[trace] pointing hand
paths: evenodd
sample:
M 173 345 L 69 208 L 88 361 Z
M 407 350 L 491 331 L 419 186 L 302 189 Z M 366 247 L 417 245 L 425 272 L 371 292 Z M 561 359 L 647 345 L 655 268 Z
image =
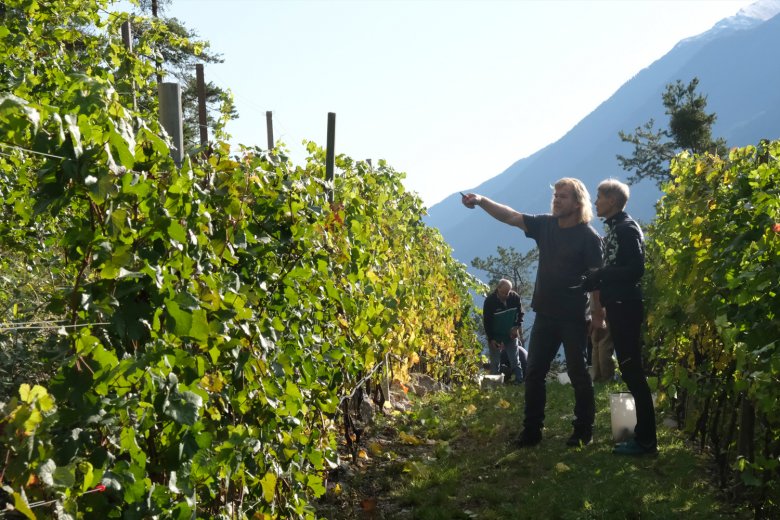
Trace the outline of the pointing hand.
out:
M 479 195 L 471 193 L 465 194 L 461 192 L 463 205 L 470 209 L 472 209 L 479 204 L 481 198 Z

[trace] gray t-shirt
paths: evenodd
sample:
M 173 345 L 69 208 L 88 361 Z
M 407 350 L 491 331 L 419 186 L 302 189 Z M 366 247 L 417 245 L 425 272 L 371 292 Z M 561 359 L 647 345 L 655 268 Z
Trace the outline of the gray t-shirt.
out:
M 581 278 L 589 269 L 602 267 L 602 242 L 596 230 L 588 224 L 583 223 L 572 227 L 564 228 L 559 227 L 557 217 L 548 214 L 538 215 L 527 215 L 523 214 L 526 229 L 526 236 L 535 240 L 539 250 L 539 259 L 532 306 L 536 313 L 562 319 L 584 319 L 588 311 L 588 294 L 581 290 L 570 289 L 580 284 Z

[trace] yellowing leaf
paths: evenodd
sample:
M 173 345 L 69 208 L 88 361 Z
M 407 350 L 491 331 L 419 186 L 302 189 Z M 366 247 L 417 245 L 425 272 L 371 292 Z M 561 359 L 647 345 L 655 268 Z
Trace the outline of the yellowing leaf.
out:
M 370 454 L 375 457 L 381 456 L 383 452 L 382 447 L 382 446 L 379 442 L 373 441 L 368 444 L 368 449 Z
M 359 449 L 357 454 L 358 456 L 358 458 L 364 459 L 368 459 L 368 453 L 363 449 Z
M 423 472 L 422 467 L 419 463 L 412 461 L 408 461 L 403 466 L 403 472 L 408 473 L 413 477 L 420 476 Z
M 14 502 L 14 506 L 15 512 L 26 518 L 34 520 L 37 519 L 35 515 L 28 505 L 26 500 L 18 493 L 13 493 Z
M 283 453 L 287 458 L 291 460 L 298 454 L 298 450 L 297 449 L 283 448 Z
M 315 497 L 319 497 L 323 495 L 326 491 L 324 483 L 321 477 L 317 475 L 307 475 L 307 485 Z
M 207 412 L 212 420 L 219 421 L 221 417 L 221 413 L 220 412 L 217 408 L 212 406 L 207 408 Z
M 570 470 L 570 468 L 565 464 L 561 462 L 558 462 L 555 467 L 556 471 L 560 473 L 565 472 Z
M 404 431 L 399 432 L 399 437 L 401 441 L 407 444 L 414 445 L 418 445 L 423 444 L 423 441 L 413 435 L 407 434 Z
M 37 427 L 42 421 L 42 416 L 38 410 L 31 410 L 27 419 L 24 423 L 24 433 L 27 435 L 34 433 Z
M 468 406 L 464 408 L 464 412 L 468 415 L 472 415 L 472 414 L 476 413 L 477 409 L 475 405 L 473 404 L 469 404 Z
M 27 402 L 27 403 L 31 402 L 30 393 L 30 385 L 26 383 L 24 383 L 20 385 L 19 390 L 19 394 L 23 402 Z
M 341 326 L 341 327 L 345 329 L 350 329 L 348 321 L 342 316 L 340 314 L 337 318 L 337 320 Z
M 504 399 L 500 399 L 498 403 L 497 404 L 498 407 L 505 409 L 507 409 L 511 407 L 511 404 L 507 401 Z
M 201 380 L 201 386 L 208 391 L 213 392 L 218 392 L 222 390 L 224 386 L 225 381 L 220 372 L 216 372 L 215 374 L 205 374 Z
M 276 475 L 270 472 L 268 472 L 261 480 L 261 484 L 263 492 L 263 496 L 267 503 L 272 503 L 274 498 L 277 479 Z

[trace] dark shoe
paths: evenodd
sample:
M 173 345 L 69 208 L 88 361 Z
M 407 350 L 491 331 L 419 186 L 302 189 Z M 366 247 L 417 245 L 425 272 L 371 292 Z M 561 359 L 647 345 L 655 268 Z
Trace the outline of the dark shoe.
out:
M 574 431 L 565 444 L 570 447 L 575 447 L 586 446 L 592 442 L 592 431 L 586 430 L 575 429 Z
M 515 439 L 514 443 L 518 448 L 530 447 L 538 445 L 542 441 L 542 436 L 541 432 L 537 431 L 530 431 L 526 429 Z
M 616 444 L 613 450 L 613 454 L 633 456 L 655 456 L 658 452 L 656 446 L 646 447 L 639 443 L 634 439 Z

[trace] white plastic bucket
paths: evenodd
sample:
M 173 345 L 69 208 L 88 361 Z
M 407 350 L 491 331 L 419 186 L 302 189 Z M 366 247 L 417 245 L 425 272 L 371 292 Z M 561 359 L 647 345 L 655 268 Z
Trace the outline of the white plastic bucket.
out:
M 636 412 L 634 399 L 630 392 L 611 393 L 610 398 L 611 422 L 613 440 L 616 442 L 623 442 L 633 437 L 633 433 L 636 425 Z
M 504 383 L 504 377 L 501 373 L 496 375 L 484 375 L 480 376 L 479 380 L 479 384 L 481 389 L 490 388 L 494 388 L 499 387 Z

